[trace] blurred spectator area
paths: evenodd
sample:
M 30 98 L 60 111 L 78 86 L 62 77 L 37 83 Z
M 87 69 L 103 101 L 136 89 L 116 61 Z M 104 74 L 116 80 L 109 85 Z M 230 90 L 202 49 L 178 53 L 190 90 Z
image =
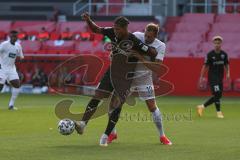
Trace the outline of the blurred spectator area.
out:
M 9 21 L 0 21 L 1 28 L 0 29 L 0 40 L 3 41 L 7 39 L 9 31 L 13 29 L 19 31 L 19 42 L 22 46 L 25 54 L 84 54 L 105 53 L 104 46 L 104 42 L 106 38 L 99 34 L 92 33 L 88 27 L 86 26 L 84 22 L 58 22 L 58 23 L 50 21 L 17 21 L 13 22 Z M 128 29 L 132 32 L 137 31 L 144 31 L 144 27 L 150 22 L 131 22 Z M 100 21 L 95 23 L 99 24 L 98 25 L 103 27 L 112 26 L 112 21 Z

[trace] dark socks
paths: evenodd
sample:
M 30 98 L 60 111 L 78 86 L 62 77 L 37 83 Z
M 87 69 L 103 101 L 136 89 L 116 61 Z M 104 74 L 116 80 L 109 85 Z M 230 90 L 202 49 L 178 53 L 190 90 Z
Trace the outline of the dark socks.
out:
M 214 103 L 215 101 L 214 95 L 213 97 L 209 98 L 204 104 L 204 106 L 205 108 Z
M 89 120 L 90 120 L 92 116 L 95 112 L 97 109 L 98 103 L 99 105 L 100 100 L 95 99 L 91 99 L 87 106 L 83 116 L 82 121 L 85 121 L 86 125 L 87 124 Z
M 217 112 L 221 111 L 220 106 L 220 100 L 219 99 L 215 101 L 215 105 L 216 109 Z
M 120 116 L 121 108 L 122 107 L 117 107 L 119 108 L 114 109 L 114 111 L 110 114 L 108 123 L 107 127 L 105 131 L 105 134 L 109 136 L 112 131 L 114 128 Z

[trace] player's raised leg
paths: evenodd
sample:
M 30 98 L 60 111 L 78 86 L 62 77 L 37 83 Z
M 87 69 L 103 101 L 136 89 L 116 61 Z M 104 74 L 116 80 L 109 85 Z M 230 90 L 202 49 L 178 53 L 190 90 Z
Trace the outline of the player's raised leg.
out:
M 106 98 L 106 96 L 110 95 L 110 94 L 113 90 L 113 89 L 110 78 L 110 69 L 108 69 L 104 75 L 99 85 L 97 91 L 96 89 L 95 97 L 91 99 L 86 107 L 86 109 L 81 120 L 82 121 L 76 121 L 75 124 L 75 128 L 78 134 L 83 134 L 85 128 L 87 124 L 96 111 L 99 104 L 101 100 L 101 99 Z

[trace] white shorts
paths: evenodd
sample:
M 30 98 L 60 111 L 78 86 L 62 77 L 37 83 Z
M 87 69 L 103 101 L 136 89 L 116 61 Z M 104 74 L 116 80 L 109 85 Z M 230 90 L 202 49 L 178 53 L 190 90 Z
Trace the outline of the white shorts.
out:
M 138 79 L 134 79 L 132 84 L 131 91 L 133 92 L 137 91 L 139 95 L 139 97 L 140 99 L 145 101 L 151 99 L 155 99 L 154 85 L 153 84 L 152 77 L 148 76 L 150 77 L 145 77 Z
M 17 72 L 15 68 L 7 69 L 5 68 L 6 69 L 1 68 L 3 69 L 0 69 L 0 84 L 5 84 L 6 81 L 10 82 L 10 81 L 14 80 L 19 79 L 18 73 Z

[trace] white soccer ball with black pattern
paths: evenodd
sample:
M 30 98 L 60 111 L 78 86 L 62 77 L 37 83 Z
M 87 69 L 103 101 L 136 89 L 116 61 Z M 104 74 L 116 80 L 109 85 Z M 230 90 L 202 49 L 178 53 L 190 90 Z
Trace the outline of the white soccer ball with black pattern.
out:
M 60 120 L 58 124 L 58 127 L 60 134 L 65 135 L 69 135 L 73 133 L 75 128 L 75 124 L 72 120 L 68 119 L 62 119 L 64 120 Z

